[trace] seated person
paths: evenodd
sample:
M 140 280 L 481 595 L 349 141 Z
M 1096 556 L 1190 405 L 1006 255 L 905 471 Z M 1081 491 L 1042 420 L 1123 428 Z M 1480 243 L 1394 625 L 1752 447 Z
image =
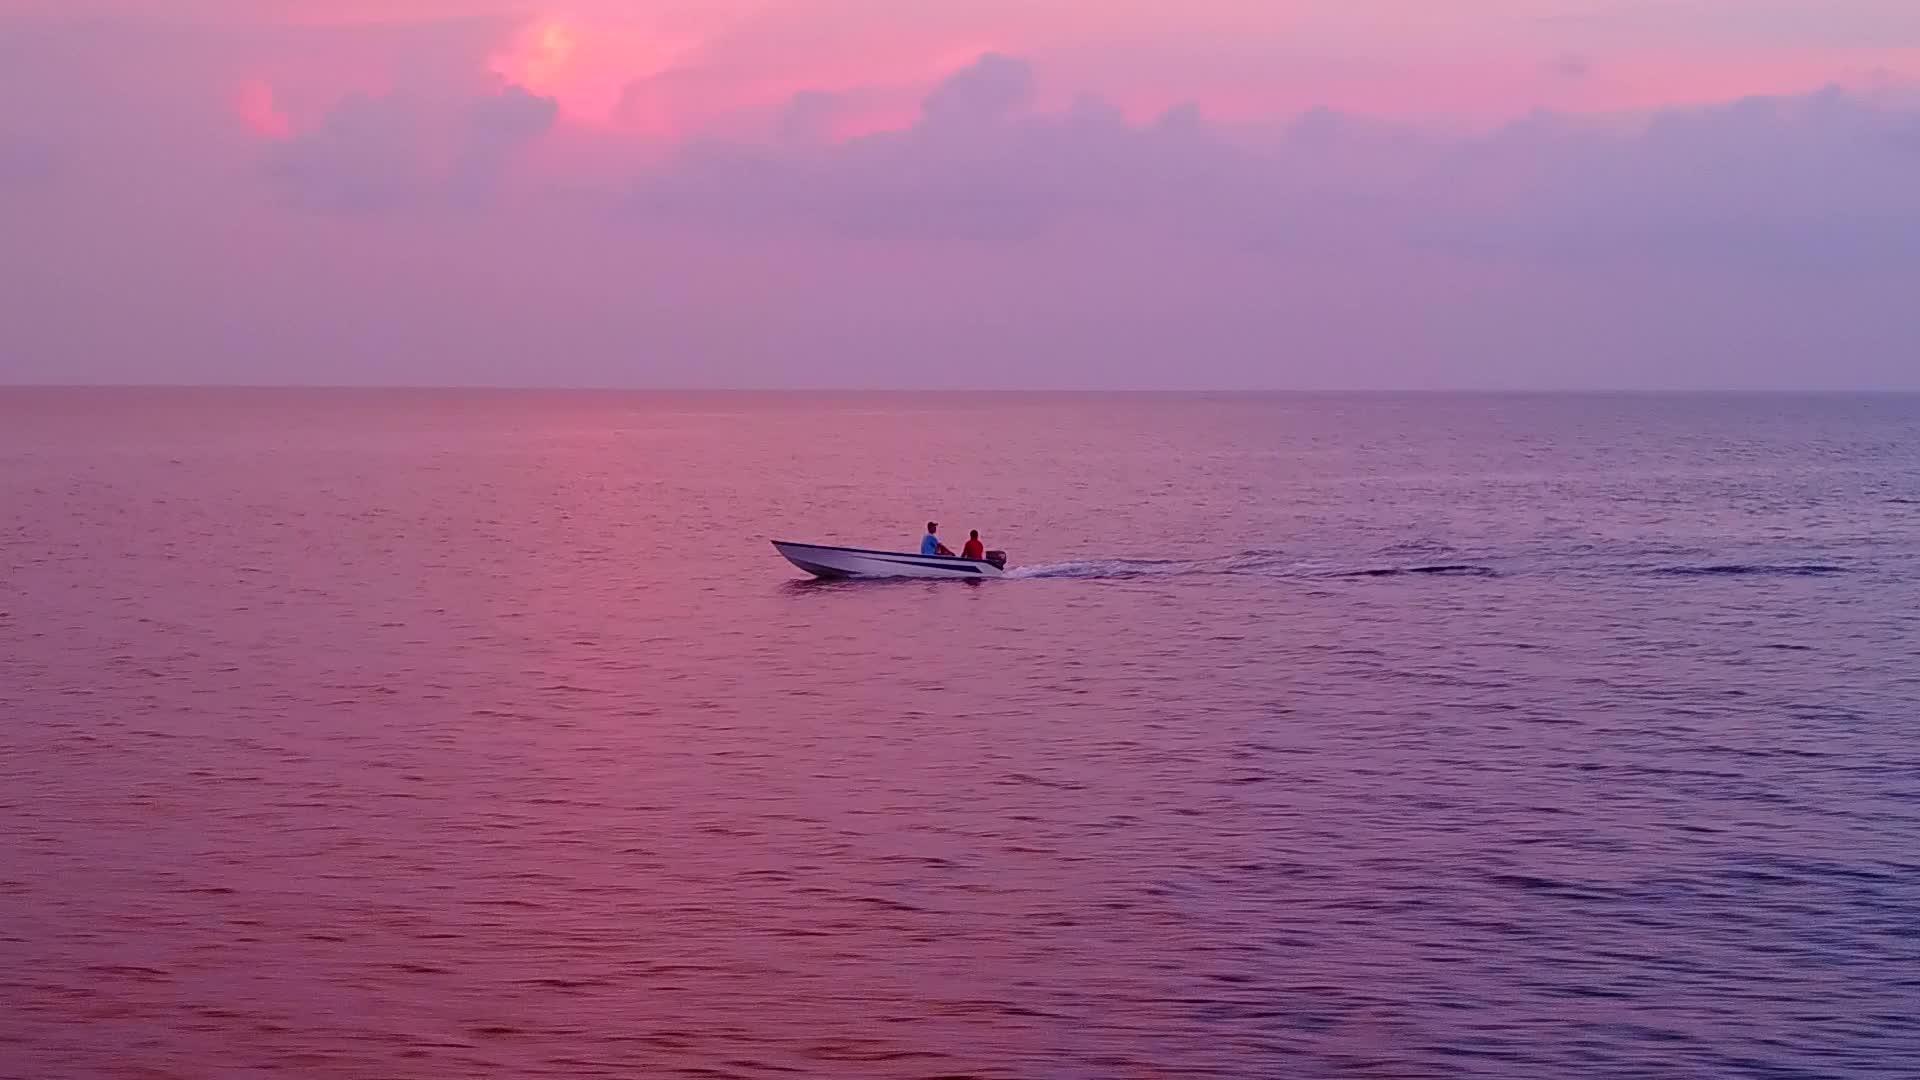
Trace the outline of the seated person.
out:
M 924 556 L 938 555 L 951 557 L 954 553 L 940 541 L 937 535 L 938 523 L 930 521 L 927 525 L 927 532 L 922 538 L 920 550 L 920 554 Z

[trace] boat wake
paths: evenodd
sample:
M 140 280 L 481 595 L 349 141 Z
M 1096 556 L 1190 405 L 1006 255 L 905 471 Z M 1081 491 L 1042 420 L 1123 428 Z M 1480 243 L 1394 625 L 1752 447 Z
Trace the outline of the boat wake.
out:
M 1270 550 L 1250 550 L 1220 557 L 1186 560 L 1146 559 L 1096 559 L 1010 568 L 1005 577 L 1016 579 L 1068 579 L 1118 581 L 1209 576 L 1247 576 L 1302 581 L 1357 581 L 1373 579 L 1471 578 L 1487 579 L 1560 573 L 1624 575 L 1680 579 L 1815 577 L 1849 573 L 1849 567 L 1824 563 L 1776 562 L 1738 562 L 1682 564 L 1647 559 L 1648 555 L 1668 554 L 1663 549 L 1599 551 L 1590 547 L 1493 555 L 1448 550 L 1442 545 L 1395 545 L 1375 552 L 1375 560 L 1344 563 Z
M 1501 576 L 1500 572 L 1490 567 L 1468 564 L 1441 564 L 1403 567 L 1387 567 L 1357 570 L 1333 575 L 1339 577 L 1389 577 L 1407 575 L 1437 575 L 1494 577 Z
M 1651 572 L 1665 576 L 1690 577 L 1762 576 L 1782 576 L 1799 577 L 1838 574 L 1847 572 L 1844 567 L 1824 564 L 1752 564 L 1732 563 L 1658 567 Z
M 1019 567 L 1008 571 L 1008 578 L 1117 580 L 1199 576 L 1250 576 L 1304 580 L 1390 577 L 1411 575 L 1495 577 L 1502 573 L 1493 567 L 1466 563 L 1420 563 L 1359 567 L 1342 567 L 1272 551 L 1253 550 L 1210 559 L 1190 560 L 1121 559 L 1091 560 Z
M 1004 577 L 1011 579 L 1122 579 L 1153 576 L 1175 576 L 1198 564 L 1160 560 L 1124 559 L 1078 561 L 1015 567 L 1008 571 Z

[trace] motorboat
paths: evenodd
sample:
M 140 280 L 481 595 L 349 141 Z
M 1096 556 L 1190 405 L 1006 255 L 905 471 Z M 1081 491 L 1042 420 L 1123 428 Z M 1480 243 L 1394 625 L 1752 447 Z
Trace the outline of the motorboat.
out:
M 1006 554 L 1000 551 L 986 551 L 984 561 L 951 556 L 926 555 L 780 541 L 772 541 L 774 547 L 788 560 L 803 571 L 822 579 L 875 578 L 940 578 L 977 580 L 1005 576 Z

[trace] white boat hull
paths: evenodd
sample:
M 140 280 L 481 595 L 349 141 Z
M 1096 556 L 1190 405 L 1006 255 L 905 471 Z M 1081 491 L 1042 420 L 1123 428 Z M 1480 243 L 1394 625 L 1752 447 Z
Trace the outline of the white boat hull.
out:
M 980 580 L 1005 576 L 1002 568 L 991 563 L 948 556 L 930 556 L 778 541 L 772 541 L 774 547 L 794 565 L 815 577 L 833 579 L 858 578 L 939 578 Z

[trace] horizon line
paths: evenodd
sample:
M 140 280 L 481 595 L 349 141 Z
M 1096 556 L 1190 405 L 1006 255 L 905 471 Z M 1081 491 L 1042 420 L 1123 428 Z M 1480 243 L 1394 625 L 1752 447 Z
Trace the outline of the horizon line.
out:
M 1267 387 L 1237 386 L 1201 387 L 1040 387 L 784 386 L 611 385 L 607 384 L 357 383 L 129 382 L 123 383 L 0 382 L 0 391 L 47 390 L 88 391 L 143 390 L 178 391 L 363 392 L 609 393 L 699 394 L 830 394 L 1151 395 L 1245 395 L 1482 394 L 1539 395 L 1701 395 L 1705 394 L 1800 395 L 1920 395 L 1920 387 L 1750 387 L 1728 386 L 1677 387 L 1621 386 L 1558 387 L 1533 386 Z

